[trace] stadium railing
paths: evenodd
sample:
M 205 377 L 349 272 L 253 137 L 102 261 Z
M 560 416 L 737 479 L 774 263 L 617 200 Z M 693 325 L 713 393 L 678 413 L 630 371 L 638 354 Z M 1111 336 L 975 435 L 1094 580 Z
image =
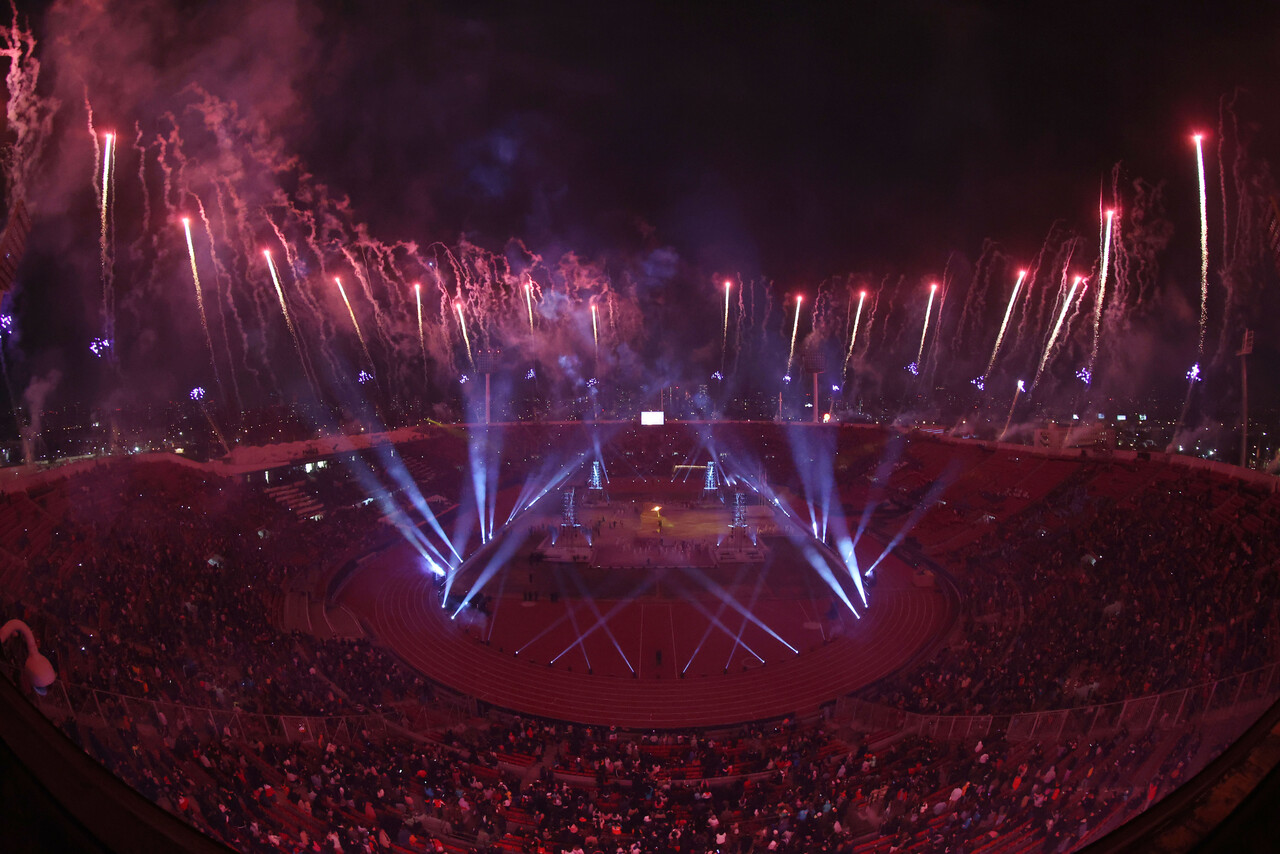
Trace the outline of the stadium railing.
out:
M 159 729 L 161 717 L 173 728 L 183 721 L 194 730 L 209 729 L 239 740 L 302 742 L 336 741 L 348 744 L 363 732 L 384 735 L 396 725 L 382 714 L 374 713 L 343 715 L 295 715 L 258 713 L 237 709 L 215 709 L 127 695 L 71 684 L 59 679 L 44 697 L 34 698 L 34 704 L 53 722 L 70 716 L 79 721 L 109 725 L 126 715 L 134 724 Z M 7 663 L 0 663 L 0 670 L 12 683 L 18 671 Z
M 1273 663 L 1259 668 L 1186 688 L 1109 703 L 1025 713 L 997 715 L 938 715 L 913 713 L 851 697 L 843 698 L 835 704 L 834 719 L 870 732 L 896 731 L 900 733 L 925 735 L 938 740 L 967 740 L 1002 732 L 1011 742 L 1037 738 L 1050 739 L 1077 736 L 1100 736 L 1126 729 L 1131 733 L 1145 732 L 1154 727 L 1167 729 L 1196 720 L 1237 713 L 1246 704 L 1275 700 L 1280 694 L 1280 663 Z

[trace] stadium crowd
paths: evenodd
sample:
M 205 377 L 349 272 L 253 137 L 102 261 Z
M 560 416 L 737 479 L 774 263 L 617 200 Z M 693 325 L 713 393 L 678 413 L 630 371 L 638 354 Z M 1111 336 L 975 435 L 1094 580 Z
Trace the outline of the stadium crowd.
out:
M 300 520 L 253 487 L 170 464 L 125 463 L 77 475 L 37 498 L 51 509 L 52 529 L 22 578 L 0 591 L 0 607 L 23 618 L 45 639 L 68 691 L 59 723 L 69 736 L 143 794 L 216 838 L 244 851 L 727 852 L 1071 850 L 1158 799 L 1219 751 L 1225 738 L 1188 725 L 1089 739 L 945 742 L 904 734 L 856 732 L 839 720 L 782 721 L 699 733 L 636 733 L 492 713 L 410 730 L 411 709 L 433 706 L 436 690 L 369 641 L 324 640 L 279 629 L 281 593 L 294 573 L 343 553 L 377 526 L 378 507 L 332 508 L 322 526 Z M 1222 484 L 1162 482 L 1120 497 L 1102 492 L 1108 471 L 1082 467 L 1043 500 L 995 525 L 984 538 L 935 556 L 953 574 L 967 604 L 958 641 L 918 668 L 875 685 L 865 695 L 908 710 L 956 713 L 1022 711 L 1101 702 L 1179 687 L 1275 659 L 1276 545 L 1243 535 L 1236 518 L 1200 524 L 1229 498 Z M 353 716 L 341 736 L 258 727 L 246 720 L 255 715 Z M 510 441 L 532 466 L 541 460 L 533 433 Z M 13 530 L 0 545 L 15 554 L 32 548 L 28 532 Z M 653 439 L 652 453 L 668 455 L 670 441 Z
M 957 552 L 938 557 L 957 580 L 970 607 L 958 640 L 922 669 L 882 683 L 866 695 L 913 711 L 954 714 L 998 714 L 1104 703 L 1176 689 L 1251 670 L 1280 657 L 1279 547 L 1272 538 L 1252 535 L 1237 523 L 1239 510 L 1206 523 L 1216 507 L 1241 502 L 1263 503 L 1262 496 L 1242 496 L 1233 483 L 1167 481 L 1119 498 L 1098 489 L 1109 481 L 1106 466 L 1097 466 L 1064 483 L 1040 503 Z

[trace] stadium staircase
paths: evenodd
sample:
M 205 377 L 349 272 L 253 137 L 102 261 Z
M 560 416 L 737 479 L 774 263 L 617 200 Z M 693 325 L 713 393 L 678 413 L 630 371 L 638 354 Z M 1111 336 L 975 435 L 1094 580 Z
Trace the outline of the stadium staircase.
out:
M 269 496 L 281 506 L 293 513 L 300 519 L 307 519 L 324 512 L 325 508 L 323 504 L 314 497 L 304 492 L 297 483 L 266 487 L 265 492 Z

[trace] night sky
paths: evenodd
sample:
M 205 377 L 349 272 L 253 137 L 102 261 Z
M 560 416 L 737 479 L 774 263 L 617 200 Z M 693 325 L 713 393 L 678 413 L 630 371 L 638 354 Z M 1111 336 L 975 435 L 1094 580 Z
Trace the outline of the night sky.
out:
M 84 343 L 96 333 L 101 303 L 93 140 L 86 130 L 86 95 L 98 127 L 136 128 L 147 145 L 167 133 L 166 112 L 191 122 L 192 85 L 239 109 L 242 136 L 195 141 L 186 124 L 186 155 L 230 172 L 228 150 L 246 139 L 299 171 L 246 178 L 246 211 L 270 211 L 270 198 L 297 193 L 306 173 L 381 241 L 456 246 L 461 239 L 501 256 L 515 239 L 544 258 L 581 255 L 619 281 L 661 256 L 672 266 L 636 298 L 639 309 L 688 304 L 690 311 L 662 319 L 677 340 L 719 323 L 711 283 L 727 276 L 767 280 L 778 301 L 836 278 L 900 276 L 908 287 L 959 269 L 942 322 L 960 343 L 975 328 L 972 359 L 980 368 L 1009 281 L 988 299 L 968 299 L 985 249 L 1026 264 L 1054 226 L 1079 235 L 1088 264 L 1096 265 L 1099 208 L 1139 179 L 1161 188 L 1159 272 L 1152 285 L 1132 288 L 1152 310 L 1126 329 L 1147 352 L 1167 344 L 1177 362 L 1193 359 L 1199 246 L 1192 130 L 1206 132 L 1213 248 L 1222 219 L 1217 150 L 1223 104 L 1230 104 L 1230 158 L 1247 158 L 1250 192 L 1261 198 L 1272 191 L 1267 163 L 1280 149 L 1273 107 L 1280 92 L 1280 6 L 1214 7 L 1204 4 L 1000 4 L 908 2 L 790 7 L 738 4 L 315 2 L 62 2 L 23 5 L 39 44 L 40 91 L 60 102 L 26 192 L 36 223 L 19 291 L 6 302 L 22 332 L 7 345 L 16 389 L 58 371 L 53 400 L 93 397 L 103 385 Z M 192 379 L 167 380 L 154 368 L 192 316 L 181 277 L 185 248 L 157 248 L 157 201 L 146 230 L 143 194 L 123 186 L 116 197 L 118 287 L 127 303 L 118 351 L 129 370 L 112 383 L 176 398 Z M 1267 281 L 1237 289 L 1228 315 L 1258 310 Z M 896 297 L 886 324 L 919 329 L 921 307 Z M 910 350 L 909 332 L 882 335 L 882 347 Z M 159 160 L 141 171 L 160 198 Z M 786 312 L 776 306 L 769 322 L 778 335 Z
M 975 255 L 986 237 L 1029 255 L 1056 217 L 1087 230 L 1096 222 L 1099 195 L 1113 165 L 1123 161 L 1127 175 L 1174 182 L 1172 200 L 1196 203 L 1188 133 L 1217 129 L 1219 97 L 1243 86 L 1242 114 L 1263 122 L 1280 80 L 1280 8 L 1254 16 L 1193 4 L 1113 11 L 1114 4 L 1082 4 L 1010 14 L 999 4 L 912 3 L 827 4 L 783 15 L 775 6 L 566 4 L 549 13 L 538 4 L 461 4 L 428 14 L 418 2 L 390 2 L 356 14 L 330 11 L 322 40 L 334 63 L 322 71 L 298 147 L 378 222 L 393 228 L 409 221 L 444 236 L 460 230 L 500 241 L 511 235 L 605 251 L 650 229 L 704 266 L 765 275 L 795 285 L 859 269 L 934 270 L 952 249 Z

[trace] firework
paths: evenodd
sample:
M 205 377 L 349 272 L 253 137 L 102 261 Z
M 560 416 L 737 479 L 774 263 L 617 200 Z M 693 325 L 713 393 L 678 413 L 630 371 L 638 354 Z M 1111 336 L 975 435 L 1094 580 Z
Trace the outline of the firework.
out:
M 1053 349 L 1075 295 L 1077 289 L 1082 281 L 1082 277 L 1076 276 L 1063 303 L 1058 317 L 1037 368 L 1035 381 L 1038 381 L 1041 374 Z
M 103 309 L 107 322 L 107 332 L 111 334 L 113 325 L 111 267 L 111 256 L 108 231 L 110 194 L 114 155 L 114 133 L 106 133 L 104 137 L 104 142 L 101 179 L 100 210 L 100 260 L 103 289 Z
M 930 287 L 930 293 L 920 340 L 916 362 L 921 363 L 929 324 L 932 306 L 938 287 L 938 283 L 932 283 Z
M 727 336 L 730 306 L 730 300 L 732 285 L 731 280 L 726 280 L 724 284 L 725 292 L 725 296 L 723 318 L 722 345 L 722 369 L 726 358 L 727 348 Z
M 1086 385 L 1091 385 L 1092 373 L 1090 369 L 1086 368 L 1081 368 L 1076 373 L 1076 377 Z
M 1202 146 L 1202 134 L 1195 134 L 1193 138 L 1196 148 L 1199 190 L 1201 245 L 1201 273 L 1200 277 L 1201 299 L 1199 338 L 1198 352 L 1203 354 L 1207 323 L 1207 307 L 1208 287 L 1207 283 L 1208 267 L 1208 235 L 1207 212 L 1207 195 Z
M 1198 383 L 1202 381 L 1201 367 L 1198 361 L 1187 371 L 1185 376 L 1188 382 L 1187 390 L 1184 398 L 1184 402 L 1175 425 L 1171 439 L 1166 449 L 1166 453 L 1173 453 L 1178 436 L 1181 432 L 1186 419 L 1194 389 Z
M 970 384 L 974 385 L 979 391 L 985 391 L 985 376 L 981 376 L 970 380 Z
M 533 286 L 531 281 L 525 282 L 525 294 L 529 325 L 531 335 L 534 331 L 534 320 L 532 296 L 532 290 Z
M 904 368 L 913 376 L 919 376 L 919 363 L 914 361 Z
M 373 374 L 365 370 L 360 370 L 357 376 L 357 380 L 359 384 L 366 384 L 372 381 L 374 378 Z
M 6 314 L 0 314 L 0 335 L 6 335 L 11 333 L 13 328 L 13 316 L 10 314 L 4 313 Z
M 306 371 L 306 363 L 303 355 L 300 341 L 298 337 L 291 317 L 288 308 L 283 288 L 275 265 L 270 250 L 263 250 L 273 284 L 277 294 L 284 318 L 300 360 Z
M 359 325 L 356 315 L 339 277 L 335 277 L 335 281 L 353 324 L 354 329 L 366 359 L 368 365 L 372 366 L 373 362 L 364 336 Z
M 106 238 L 107 216 L 109 201 L 110 180 L 112 171 L 114 147 L 114 133 L 105 133 L 104 138 L 104 145 L 101 181 L 100 212 L 102 235 L 104 243 Z
M 211 362 L 217 384 L 221 386 L 221 380 L 218 374 L 217 362 L 214 351 L 214 346 L 207 319 L 203 298 L 203 294 L 198 271 L 192 237 L 189 217 L 183 217 L 182 222 L 185 234 L 200 320 L 210 354 Z
M 1098 352 L 1103 311 L 1109 267 L 1114 211 L 1108 209 L 1105 213 L 1104 234 L 1102 238 L 1101 253 L 1102 260 L 1098 290 L 1095 306 L 1092 350 L 1089 358 L 1087 370 L 1091 374 Z
M 415 283 L 414 285 L 417 315 L 417 326 L 420 348 L 425 363 L 426 359 L 426 355 L 422 308 L 421 283 Z
M 1001 345 L 1021 286 L 1027 274 L 1027 270 L 1020 270 L 1015 286 L 1011 294 L 989 361 L 984 377 L 989 376 L 992 370 Z
M 853 352 L 857 337 L 862 312 L 866 295 L 866 290 L 860 291 L 858 304 L 855 315 L 851 337 L 845 362 L 846 369 Z
M 1003 440 L 1011 425 L 1012 419 L 1016 405 L 1020 395 L 1025 391 L 1025 384 L 1024 380 L 1018 379 L 1016 387 L 1015 394 L 1012 401 L 1006 423 L 997 441 Z
M 89 347 L 92 353 L 95 357 L 102 358 L 108 355 L 112 349 L 112 340 L 104 338 L 95 338 L 91 340 Z
M 598 361 L 599 355 L 598 317 L 597 307 L 594 303 L 591 306 L 591 313 L 593 338 L 594 356 Z
M 793 331 L 791 337 L 789 353 L 785 372 L 784 381 L 790 382 L 790 372 L 794 356 L 795 345 L 797 334 L 803 296 L 796 297 L 796 311 L 793 326 Z
M 474 360 L 470 343 L 469 336 L 463 310 L 463 306 L 461 300 L 457 300 L 455 304 L 460 326 L 462 336 L 469 361 L 474 369 Z
M 194 401 L 199 401 L 203 400 L 206 394 L 206 390 L 202 387 L 198 386 L 191 389 L 189 393 L 189 398 Z

